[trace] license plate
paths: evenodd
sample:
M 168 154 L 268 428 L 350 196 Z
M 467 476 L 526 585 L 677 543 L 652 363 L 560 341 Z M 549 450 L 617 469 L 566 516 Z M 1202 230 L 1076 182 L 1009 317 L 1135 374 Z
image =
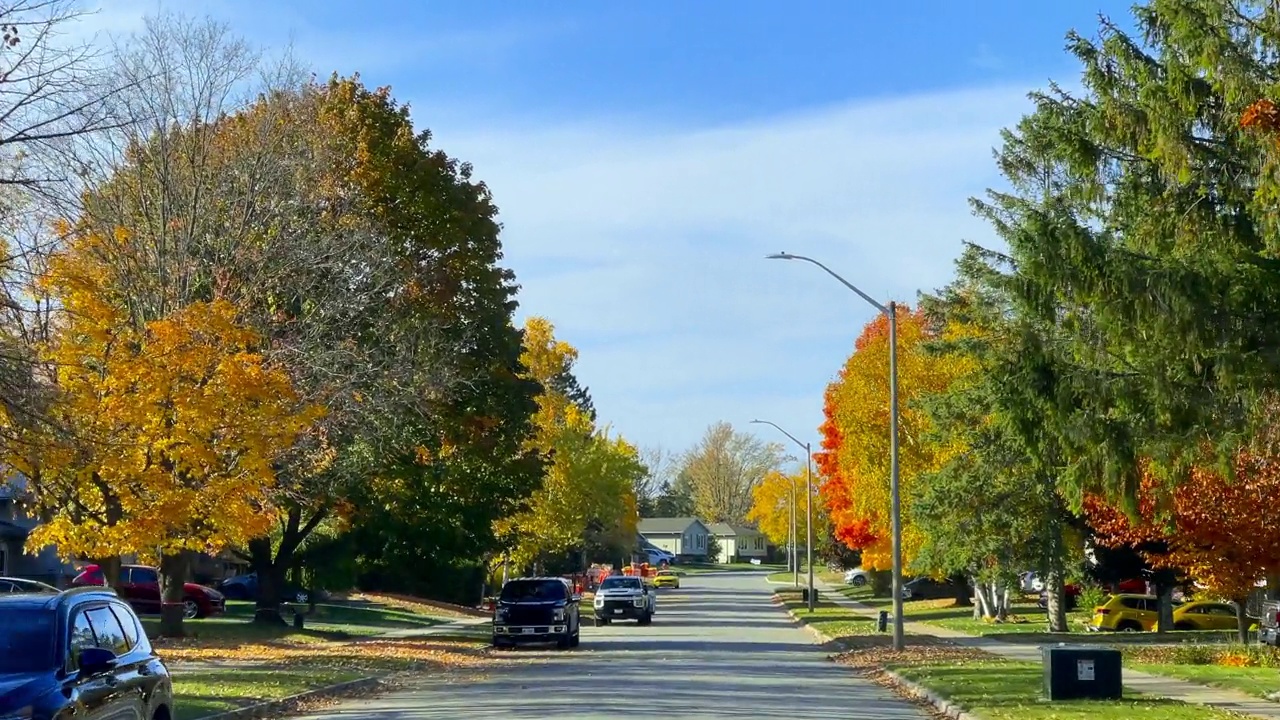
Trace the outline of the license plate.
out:
M 624 612 L 622 608 L 616 608 L 612 610 L 614 614 L 621 614 Z
M 534 634 L 535 630 L 534 628 L 527 627 L 522 629 L 522 633 L 525 634 Z

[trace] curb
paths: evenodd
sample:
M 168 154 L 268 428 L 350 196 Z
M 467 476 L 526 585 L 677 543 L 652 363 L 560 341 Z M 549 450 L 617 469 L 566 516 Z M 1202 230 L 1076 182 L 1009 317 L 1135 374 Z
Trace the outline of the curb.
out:
M 926 688 L 903 677 L 894 671 L 882 667 L 876 672 L 901 696 L 928 705 L 950 720 L 981 720 L 950 700 Z M 783 607 L 791 618 L 817 638 L 820 642 L 834 646 L 842 651 L 848 651 L 848 646 L 836 639 L 829 636 L 811 625 L 804 623 L 794 610 L 785 606 L 779 596 L 774 594 L 775 603 Z
M 382 683 L 384 676 L 372 676 L 314 689 L 283 698 L 266 701 L 212 715 L 203 716 L 198 720 L 241 720 L 247 718 L 256 718 L 265 713 L 273 714 L 287 712 L 295 705 L 302 702 L 322 698 L 345 691 L 370 689 L 376 687 Z
M 967 711 L 962 707 L 933 691 L 905 678 L 891 670 L 881 668 L 880 672 L 885 680 L 903 695 L 929 705 L 945 717 L 951 720 L 982 720 Z

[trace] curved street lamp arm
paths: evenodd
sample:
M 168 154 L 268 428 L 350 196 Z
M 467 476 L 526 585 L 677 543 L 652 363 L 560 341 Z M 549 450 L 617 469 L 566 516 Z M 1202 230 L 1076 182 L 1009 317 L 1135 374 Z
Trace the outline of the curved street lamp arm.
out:
M 802 448 L 809 449 L 808 445 L 802 442 L 782 428 L 776 424 L 770 421 L 757 419 L 750 421 L 751 423 L 766 424 L 770 425 L 781 432 Z
M 886 315 L 890 314 L 889 308 L 876 300 L 815 259 L 803 256 L 782 252 L 765 256 L 769 259 L 803 260 L 820 268 L 854 292 L 868 303 Z

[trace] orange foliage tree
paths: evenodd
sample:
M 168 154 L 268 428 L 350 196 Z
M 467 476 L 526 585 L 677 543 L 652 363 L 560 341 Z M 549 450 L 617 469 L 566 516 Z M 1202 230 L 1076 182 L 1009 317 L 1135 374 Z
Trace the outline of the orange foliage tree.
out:
M 1241 634 L 1248 630 L 1243 608 L 1258 579 L 1266 578 L 1273 589 L 1280 575 L 1280 519 L 1265 511 L 1269 498 L 1280 496 L 1280 456 L 1242 451 L 1236 457 L 1233 481 L 1210 469 L 1198 468 L 1169 495 L 1162 494 L 1160 482 L 1149 472 L 1145 472 L 1139 491 L 1136 517 L 1132 517 L 1097 495 L 1085 496 L 1084 509 L 1100 543 L 1111 547 L 1134 546 L 1154 568 L 1179 570 L 1205 585 L 1209 591 L 1238 603 L 1241 610 Z M 1158 546 L 1162 552 L 1145 549 Z
M 873 570 L 887 569 L 891 563 L 890 506 L 890 439 L 889 430 L 888 319 L 881 314 L 866 326 L 855 343 L 855 350 L 825 394 L 822 451 L 814 455 L 821 478 L 820 492 L 838 539 L 852 548 L 862 550 L 863 566 Z M 924 314 L 899 305 L 897 321 L 898 339 L 900 474 L 904 524 L 903 528 L 904 562 L 909 563 L 920 546 L 924 530 L 910 525 L 908 509 L 921 476 L 938 468 L 959 449 L 955 444 L 941 445 L 924 441 L 930 424 L 927 414 L 915 402 L 921 398 L 944 390 L 973 370 L 973 362 L 957 355 L 940 356 L 926 352 L 927 343 L 938 337 L 939 328 L 930 325 Z

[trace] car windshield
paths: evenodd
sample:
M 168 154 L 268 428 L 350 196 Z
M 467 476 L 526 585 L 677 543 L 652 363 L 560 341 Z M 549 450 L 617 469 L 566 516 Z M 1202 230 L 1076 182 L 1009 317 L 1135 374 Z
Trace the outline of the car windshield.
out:
M 557 580 L 516 580 L 507 583 L 502 589 L 500 599 L 510 601 L 553 601 L 565 599 L 566 589 L 563 583 Z
M 54 659 L 55 615 L 48 610 L 25 608 L 0 608 L 0 675 L 37 672 L 52 669 L 55 663 Z
M 640 579 L 629 577 L 623 577 L 610 577 L 605 579 L 600 585 L 600 589 L 604 590 L 615 589 L 640 589 Z

